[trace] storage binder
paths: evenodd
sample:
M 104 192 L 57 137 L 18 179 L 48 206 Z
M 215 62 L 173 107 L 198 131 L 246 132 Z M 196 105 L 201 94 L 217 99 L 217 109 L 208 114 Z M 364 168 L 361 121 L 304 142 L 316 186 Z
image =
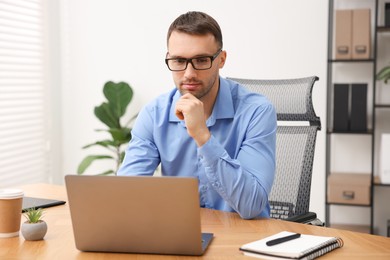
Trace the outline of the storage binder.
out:
M 355 132 L 367 132 L 367 84 L 351 84 L 351 98 L 350 127 L 350 131 Z
M 345 132 L 349 130 L 349 84 L 334 84 L 334 94 L 333 117 L 333 129 L 334 131 Z
M 352 57 L 351 46 L 352 48 L 352 10 L 336 10 L 335 13 L 335 59 L 351 59 Z
M 370 48 L 371 44 L 370 29 L 370 9 L 357 9 L 352 11 L 352 59 L 370 59 Z
M 384 25 L 387 27 L 390 27 L 390 1 L 389 3 L 385 3 L 385 21 Z

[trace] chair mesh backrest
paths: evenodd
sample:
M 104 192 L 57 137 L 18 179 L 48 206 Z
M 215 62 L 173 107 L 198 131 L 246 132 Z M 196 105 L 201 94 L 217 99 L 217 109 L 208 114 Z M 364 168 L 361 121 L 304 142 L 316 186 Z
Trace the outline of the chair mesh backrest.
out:
M 273 104 L 277 112 L 278 121 L 306 121 L 319 126 L 320 120 L 316 115 L 312 103 L 312 89 L 314 82 L 318 80 L 318 77 L 313 76 L 313 77 L 300 78 L 296 79 L 266 80 L 238 79 L 240 78 L 228 78 L 240 83 L 249 90 L 255 92 L 260 93 L 267 97 Z
M 316 116 L 312 103 L 312 89 L 318 77 L 306 77 L 308 78 L 277 80 L 257 80 L 233 78 L 228 78 L 240 83 L 249 90 L 255 92 L 260 93 L 268 98 L 273 104 L 276 110 L 278 121 L 276 145 L 276 169 L 274 182 L 269 199 L 271 205 L 290 205 L 290 211 L 287 215 L 292 216 L 307 213 L 309 209 L 312 170 L 317 132 L 321 127 L 320 118 Z M 282 124 L 289 121 L 303 121 L 308 122 L 304 125 L 290 124 Z

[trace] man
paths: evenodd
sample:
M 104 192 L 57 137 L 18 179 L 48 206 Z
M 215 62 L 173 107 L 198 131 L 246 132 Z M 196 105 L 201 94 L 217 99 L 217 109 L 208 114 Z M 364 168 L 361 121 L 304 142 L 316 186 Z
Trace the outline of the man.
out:
M 132 130 L 132 138 L 118 175 L 152 175 L 161 162 L 162 175 L 171 176 L 196 176 L 199 181 L 200 205 L 204 207 L 220 210 L 238 212 L 242 218 L 269 217 L 269 207 L 268 198 L 274 177 L 275 163 L 276 116 L 272 105 L 263 96 L 249 92 L 237 83 L 220 77 L 219 70 L 225 65 L 226 53 L 223 49 L 222 34 L 218 23 L 210 16 L 201 12 L 189 12 L 178 17 L 170 26 L 167 37 L 167 48 L 166 63 L 172 73 L 176 89 L 157 98 L 142 109 Z

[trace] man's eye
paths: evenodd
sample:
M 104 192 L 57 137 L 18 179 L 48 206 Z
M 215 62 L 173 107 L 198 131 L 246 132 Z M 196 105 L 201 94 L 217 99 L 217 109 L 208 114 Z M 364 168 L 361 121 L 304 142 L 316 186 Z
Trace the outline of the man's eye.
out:
M 196 59 L 196 63 L 200 64 L 204 63 L 208 63 L 208 57 L 200 57 Z
M 176 64 L 182 64 L 186 63 L 186 59 L 175 59 L 172 61 Z

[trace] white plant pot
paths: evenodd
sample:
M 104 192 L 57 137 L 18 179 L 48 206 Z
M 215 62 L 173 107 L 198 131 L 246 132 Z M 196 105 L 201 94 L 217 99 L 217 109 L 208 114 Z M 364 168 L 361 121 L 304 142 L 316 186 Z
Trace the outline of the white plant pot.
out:
M 30 223 L 26 222 L 22 223 L 21 230 L 21 232 L 25 240 L 34 241 L 38 240 L 42 240 L 46 234 L 47 230 L 47 226 L 46 222 L 42 221 L 41 221 L 37 223 Z

